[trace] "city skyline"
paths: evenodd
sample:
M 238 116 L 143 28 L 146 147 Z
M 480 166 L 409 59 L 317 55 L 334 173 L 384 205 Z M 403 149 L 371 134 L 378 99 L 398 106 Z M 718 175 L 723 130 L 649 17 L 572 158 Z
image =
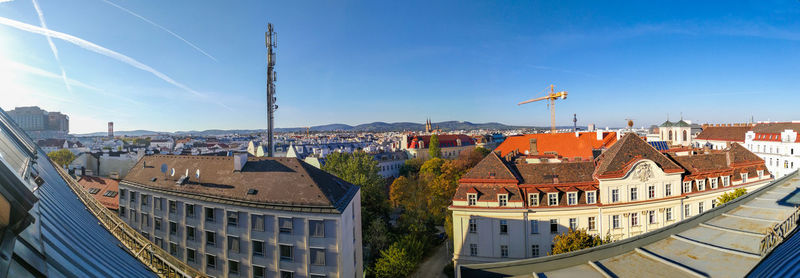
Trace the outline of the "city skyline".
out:
M 556 125 L 572 125 L 572 114 L 578 114 L 578 125 L 623 126 L 626 118 L 634 118 L 637 128 L 681 117 L 697 123 L 723 123 L 772 120 L 794 121 L 791 104 L 798 86 L 794 81 L 800 38 L 794 18 L 800 13 L 799 3 L 638 3 L 613 5 L 590 3 L 543 3 L 511 5 L 464 3 L 375 4 L 371 3 L 140 3 L 105 0 L 69 3 L 19 0 L 0 2 L 0 74 L 4 111 L 19 106 L 35 106 L 69 115 L 72 134 L 103 131 L 111 120 L 122 130 L 146 129 L 160 131 L 223 129 L 265 129 L 266 51 L 263 40 L 267 22 L 272 22 L 278 31 L 276 128 L 298 127 L 340 123 L 352 125 L 373 122 L 423 122 L 427 117 L 439 121 L 499 122 L 510 125 L 549 126 L 549 112 L 544 104 L 517 106 L 517 102 L 543 95 L 549 83 L 571 94 L 567 100 L 556 103 Z M 784 100 L 765 110 L 753 104 L 773 98 Z

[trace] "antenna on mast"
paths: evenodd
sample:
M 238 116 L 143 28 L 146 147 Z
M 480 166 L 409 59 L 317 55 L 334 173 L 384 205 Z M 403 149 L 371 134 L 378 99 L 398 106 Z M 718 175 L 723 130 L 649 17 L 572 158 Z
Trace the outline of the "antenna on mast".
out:
M 274 113 L 278 106 L 276 105 L 275 88 L 276 74 L 274 70 L 275 62 L 275 53 L 273 49 L 277 47 L 277 35 L 273 28 L 272 24 L 268 22 L 268 30 L 265 36 L 265 42 L 268 50 L 267 61 L 267 126 L 267 146 L 268 150 L 267 157 L 273 157 L 274 145 L 273 140 L 274 118 Z

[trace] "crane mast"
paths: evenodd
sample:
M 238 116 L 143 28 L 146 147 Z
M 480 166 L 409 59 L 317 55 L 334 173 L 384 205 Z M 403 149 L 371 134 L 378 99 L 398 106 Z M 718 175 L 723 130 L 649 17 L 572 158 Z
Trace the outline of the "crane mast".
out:
M 520 105 L 538 101 L 545 100 L 549 100 L 549 106 L 551 114 L 551 133 L 556 133 L 555 120 L 555 99 L 566 99 L 568 93 L 565 91 L 555 92 L 554 85 L 550 85 L 550 92 L 548 95 L 541 97 L 528 100 L 518 103 Z

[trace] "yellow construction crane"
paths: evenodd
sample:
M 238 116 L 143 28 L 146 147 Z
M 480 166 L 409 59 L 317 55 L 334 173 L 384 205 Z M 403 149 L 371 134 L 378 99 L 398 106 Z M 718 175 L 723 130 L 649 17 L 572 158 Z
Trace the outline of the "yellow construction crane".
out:
M 554 85 L 550 85 L 550 92 L 548 95 L 541 97 L 532 99 L 518 103 L 520 105 L 538 101 L 543 100 L 548 100 L 551 102 L 548 104 L 551 111 L 551 133 L 556 133 L 555 120 L 555 107 L 554 109 L 556 99 L 566 99 L 567 95 L 567 91 L 554 92 Z

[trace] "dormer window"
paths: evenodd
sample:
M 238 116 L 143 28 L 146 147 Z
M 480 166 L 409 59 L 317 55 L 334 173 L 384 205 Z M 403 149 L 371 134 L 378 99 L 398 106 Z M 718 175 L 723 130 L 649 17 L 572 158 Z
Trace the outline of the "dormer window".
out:
M 699 191 L 704 191 L 705 189 L 705 180 L 696 180 L 697 187 Z
M 529 206 L 538 206 L 539 204 L 539 194 L 535 193 L 530 193 L 529 196 Z
M 742 183 L 747 183 L 748 173 L 741 173 Z
M 467 194 L 468 200 L 468 205 L 471 206 L 475 206 L 477 202 L 477 194 L 473 193 L 469 193 L 471 194 Z
M 498 194 L 498 206 L 502 207 L 506 207 L 508 202 L 508 194 Z
M 730 185 L 730 177 L 728 176 L 722 176 L 721 179 L 722 179 L 722 183 L 723 187 L 726 187 Z
M 758 170 L 757 173 L 759 178 L 763 177 L 764 171 L 762 170 Z
M 716 178 L 710 178 L 709 180 L 710 186 L 712 189 L 716 189 L 718 186 L 718 178 L 714 177 Z
M 693 182 L 689 181 L 687 181 L 683 183 L 683 193 L 690 193 L 692 188 L 691 183 Z
M 586 194 L 586 200 L 587 204 L 592 204 L 596 203 L 596 191 L 587 191 Z
M 577 203 L 577 192 L 569 192 L 567 193 L 568 201 L 568 205 L 576 205 Z
M 548 193 L 548 205 L 551 206 L 557 206 L 558 204 L 558 193 Z

